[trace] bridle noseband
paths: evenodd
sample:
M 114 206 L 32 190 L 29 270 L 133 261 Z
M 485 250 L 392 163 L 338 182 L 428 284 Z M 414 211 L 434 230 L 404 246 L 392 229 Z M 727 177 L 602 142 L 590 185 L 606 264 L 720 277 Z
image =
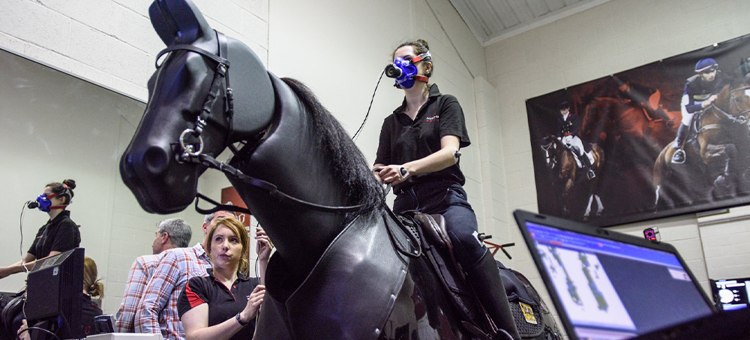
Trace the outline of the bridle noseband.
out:
M 360 210 L 365 204 L 346 206 L 330 206 L 313 203 L 289 195 L 278 190 L 277 186 L 269 182 L 246 175 L 239 170 L 225 163 L 219 161 L 212 156 L 203 153 L 203 141 L 201 135 L 206 125 L 212 109 L 222 89 L 226 95 L 225 113 L 229 124 L 229 134 L 232 130 L 233 102 L 233 93 L 229 85 L 229 78 L 228 71 L 230 63 L 228 59 L 219 56 L 226 55 L 226 36 L 216 31 L 219 47 L 219 55 L 188 44 L 180 44 L 167 47 L 156 56 L 156 68 L 160 68 L 158 61 L 164 54 L 180 50 L 193 52 L 211 60 L 216 63 L 215 74 L 201 111 L 198 115 L 193 129 L 187 128 L 181 133 L 178 144 L 173 144 L 174 147 L 179 148 L 175 153 L 176 161 L 181 164 L 186 163 L 200 164 L 221 171 L 225 174 L 269 193 L 269 195 L 281 201 L 322 211 L 331 212 L 354 212 Z M 222 210 L 236 211 L 251 214 L 250 210 L 239 207 L 219 204 L 199 193 L 196 196 L 195 208 L 199 213 L 207 214 Z M 200 197 L 216 206 L 210 209 L 200 209 L 198 205 Z M 230 150 L 236 155 L 238 151 L 234 146 L 229 145 Z M 198 140 L 189 142 L 190 137 Z

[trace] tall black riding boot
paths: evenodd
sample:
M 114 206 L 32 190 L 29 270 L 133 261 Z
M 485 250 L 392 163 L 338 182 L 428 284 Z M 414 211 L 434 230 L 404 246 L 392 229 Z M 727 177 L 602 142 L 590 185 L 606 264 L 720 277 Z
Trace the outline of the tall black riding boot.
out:
M 497 265 L 491 253 L 487 250 L 480 260 L 473 265 L 467 271 L 469 282 L 490 317 L 497 326 L 507 332 L 516 340 L 520 340 L 521 338 L 516 328 L 508 300 Z
M 679 164 L 683 164 L 686 159 L 686 155 L 683 149 L 683 145 L 685 140 L 685 138 L 689 129 L 687 125 L 681 124 L 678 130 L 676 139 L 675 140 L 675 145 L 674 145 L 677 150 L 673 155 L 672 159 L 672 163 Z

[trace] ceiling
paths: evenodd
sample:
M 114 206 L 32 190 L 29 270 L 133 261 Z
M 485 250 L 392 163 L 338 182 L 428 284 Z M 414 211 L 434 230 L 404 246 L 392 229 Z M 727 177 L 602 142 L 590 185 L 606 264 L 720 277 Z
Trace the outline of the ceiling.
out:
M 487 46 L 537 27 L 542 26 L 601 4 L 611 0 L 449 0 L 453 5 L 474 34 L 483 46 Z

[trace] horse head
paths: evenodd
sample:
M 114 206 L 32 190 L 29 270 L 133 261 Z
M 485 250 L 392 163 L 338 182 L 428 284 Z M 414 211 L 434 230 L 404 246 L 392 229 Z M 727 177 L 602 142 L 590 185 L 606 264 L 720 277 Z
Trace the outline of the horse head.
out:
M 156 0 L 149 8 L 152 25 L 161 39 L 167 46 L 157 57 L 157 68 L 148 82 L 149 97 L 146 110 L 131 142 L 121 158 L 120 171 L 124 182 L 131 190 L 145 211 L 164 214 L 180 211 L 192 202 L 196 194 L 198 177 L 207 169 L 205 165 L 183 162 L 181 156 L 201 153 L 216 156 L 228 145 L 237 141 L 250 139 L 270 124 L 274 105 L 274 95 L 268 74 L 259 59 L 246 45 L 213 30 L 191 0 Z M 235 96 L 230 93 L 242 93 Z
M 549 135 L 542 138 L 541 145 L 542 150 L 545 152 L 546 161 L 546 165 L 549 169 L 553 169 L 557 162 L 556 151 L 557 145 L 554 143 L 558 141 L 554 135 Z
M 746 84 L 741 84 L 741 85 L 731 90 L 729 109 L 733 117 L 736 117 L 738 123 L 746 124 L 750 119 L 750 87 Z

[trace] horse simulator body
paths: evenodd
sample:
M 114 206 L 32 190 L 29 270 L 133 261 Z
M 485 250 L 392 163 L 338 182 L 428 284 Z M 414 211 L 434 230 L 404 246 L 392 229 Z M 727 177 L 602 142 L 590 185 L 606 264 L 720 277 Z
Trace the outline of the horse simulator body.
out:
M 386 192 L 370 171 L 365 159 L 347 133 L 304 85 L 292 79 L 281 79 L 268 72 L 255 54 L 244 44 L 213 30 L 190 0 L 156 0 L 149 9 L 152 25 L 167 47 L 157 56 L 158 67 L 148 83 L 149 100 L 141 121 L 120 162 L 121 176 L 144 210 L 165 215 L 184 210 L 196 198 L 198 178 L 209 168 L 222 170 L 277 247 L 266 272 L 267 291 L 256 326 L 256 337 L 262 339 L 397 339 L 415 336 L 422 339 L 484 339 L 499 334 L 468 291 L 461 286 L 462 272 L 441 273 L 427 256 L 432 248 L 421 231 L 392 213 L 385 203 Z M 214 158 L 227 148 L 235 153 L 227 165 Z M 545 334 L 536 331 L 530 338 L 544 338 Z M 547 312 L 545 322 L 554 322 Z

